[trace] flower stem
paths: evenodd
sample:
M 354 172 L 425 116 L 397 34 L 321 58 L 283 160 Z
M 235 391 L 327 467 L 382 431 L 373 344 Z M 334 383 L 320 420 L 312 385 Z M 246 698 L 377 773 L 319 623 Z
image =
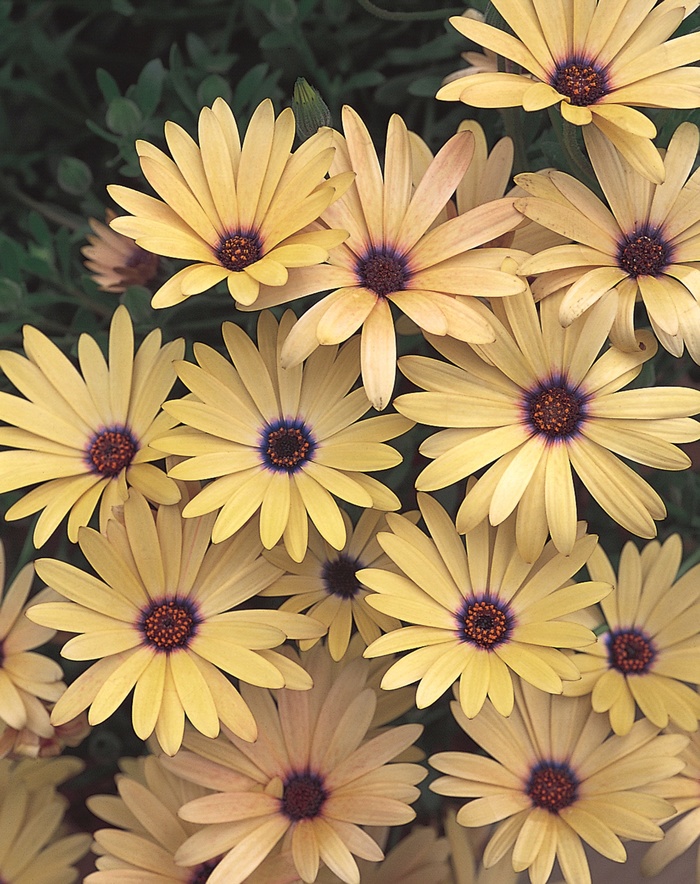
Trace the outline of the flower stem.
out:
M 425 21 L 445 18 L 451 15 L 461 15 L 464 10 L 464 7 L 454 8 L 446 8 L 434 10 L 417 11 L 413 12 L 389 11 L 379 7 L 370 0 L 357 0 L 358 4 L 366 11 L 380 19 L 390 21 Z

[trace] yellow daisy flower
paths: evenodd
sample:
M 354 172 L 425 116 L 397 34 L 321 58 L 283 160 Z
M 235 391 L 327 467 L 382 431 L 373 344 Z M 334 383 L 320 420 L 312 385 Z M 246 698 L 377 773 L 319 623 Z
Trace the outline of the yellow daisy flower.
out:
M 164 763 L 181 777 L 213 787 L 217 793 L 187 803 L 178 813 L 182 819 L 206 825 L 176 852 L 176 862 L 190 865 L 223 855 L 207 884 L 241 884 L 280 841 L 283 854 L 290 849 L 297 873 L 305 882 L 315 882 L 322 862 L 346 884 L 360 884 L 360 874 L 353 855 L 376 862 L 384 858 L 381 848 L 360 826 L 403 825 L 416 816 L 410 805 L 420 794 L 415 785 L 423 779 L 426 772 L 420 765 L 390 762 L 419 737 L 423 727 L 414 723 L 391 728 L 368 740 L 366 736 L 376 705 L 376 691 L 365 687 L 368 663 L 358 658 L 331 677 L 333 662 L 324 646 L 318 645 L 306 654 L 303 661 L 315 684 L 307 694 L 282 690 L 272 696 L 267 690 L 243 686 L 242 691 L 260 726 L 258 741 L 249 745 L 228 731 L 214 742 L 189 733 L 185 738 L 186 749 Z
M 596 603 L 611 591 L 609 582 L 572 583 L 571 579 L 592 553 L 598 539 L 594 535 L 580 536 L 568 556 L 560 555 L 550 545 L 533 565 L 526 563 L 516 550 L 514 517 L 494 529 L 484 520 L 466 535 L 466 550 L 445 510 L 430 495 L 418 494 L 418 502 L 431 537 L 400 516 L 387 517 L 392 533 L 379 533 L 377 540 L 400 573 L 370 567 L 357 573 L 358 579 L 376 592 L 367 599 L 370 606 L 414 625 L 401 627 L 375 640 L 364 653 L 369 658 L 412 649 L 410 653 L 392 665 L 382 679 L 381 688 L 389 690 L 419 681 L 415 704 L 421 709 L 435 702 L 458 678 L 461 709 L 470 719 L 479 713 L 487 696 L 502 715 L 510 715 L 514 702 L 511 670 L 543 691 L 562 693 L 562 679 L 579 677 L 578 670 L 559 649 L 583 647 L 596 642 L 592 630 L 566 619 L 568 615 Z
M 143 496 L 133 490 L 123 508 L 123 521 L 109 521 L 106 536 L 86 527 L 79 534 L 80 549 L 102 580 L 59 560 L 41 559 L 36 562 L 37 574 L 69 601 L 35 605 L 27 614 L 34 622 L 79 634 L 62 646 L 62 656 L 76 660 L 98 660 L 71 684 L 55 706 L 50 719 L 58 725 L 71 719 L 89 706 L 89 723 L 97 724 L 110 716 L 133 689 L 132 721 L 136 735 L 145 740 L 154 732 L 165 753 L 174 754 L 181 745 L 185 716 L 207 737 L 216 737 L 222 721 L 244 740 L 256 740 L 257 728 L 253 715 L 223 671 L 239 679 L 267 687 L 307 690 L 312 681 L 303 669 L 271 649 L 291 638 L 311 638 L 323 633 L 324 627 L 309 617 L 268 610 L 232 610 L 254 596 L 278 575 L 278 571 L 261 557 L 256 525 L 249 524 L 227 543 L 211 548 L 209 540 L 213 516 L 183 521 L 180 506 L 160 506 L 154 514 Z
M 104 291 L 120 294 L 132 285 L 148 285 L 156 275 L 160 264 L 158 256 L 146 251 L 135 244 L 133 240 L 120 234 L 93 218 L 89 218 L 89 224 L 94 234 L 87 237 L 89 244 L 81 249 L 84 259 L 84 263 L 98 287 Z M 108 223 L 118 216 L 108 208 L 104 214 Z
M 287 283 L 288 268 L 313 266 L 327 259 L 328 249 L 343 241 L 347 232 L 339 230 L 305 230 L 351 182 L 352 176 L 325 178 L 333 157 L 332 133 L 326 128 L 290 153 L 295 135 L 295 117 L 290 107 L 275 118 L 272 102 L 266 98 L 253 113 L 242 146 L 236 121 L 228 104 L 218 97 L 210 108 L 203 108 L 199 117 L 199 146 L 179 125 L 167 121 L 164 134 L 173 159 L 146 141 L 135 142 L 143 173 L 161 200 L 115 184 L 108 188 L 111 197 L 134 217 L 114 218 L 111 229 L 134 239 L 139 246 L 156 254 L 198 262 L 179 271 L 154 294 L 152 307 L 169 307 L 226 280 L 231 294 L 240 304 L 254 304 L 261 284 L 276 287 Z
M 78 871 L 74 866 L 88 851 L 91 838 L 86 834 L 75 834 L 62 837 L 59 833 L 68 804 L 68 800 L 56 792 L 55 786 L 82 770 L 83 764 L 78 758 L 69 759 L 31 760 L 16 763 L 5 759 L 0 761 L 0 880 L 5 884 L 71 884 L 78 880 Z
M 11 426 L 0 427 L 0 444 L 16 450 L 0 451 L 0 493 L 39 482 L 43 483 L 22 497 L 5 513 L 5 518 L 13 521 L 43 510 L 36 523 L 33 537 L 36 548 L 43 545 L 68 513 L 68 538 L 75 544 L 79 528 L 88 523 L 99 500 L 100 504 L 100 525 L 103 530 L 114 506 L 124 503 L 131 485 L 153 502 L 175 504 L 180 494 L 176 483 L 151 463 L 164 455 L 151 447 L 151 440 L 176 422 L 160 409 L 176 378 L 171 362 L 185 353 L 182 338 L 160 347 L 161 333 L 156 329 L 147 336 L 134 355 L 133 327 L 128 311 L 122 305 L 116 309 L 110 327 L 108 364 L 93 337 L 82 333 L 78 343 L 78 358 L 83 376 L 47 337 L 32 326 L 24 326 L 24 347 L 28 359 L 13 351 L 0 351 L 0 369 L 26 398 L 0 392 L 0 419 Z
M 349 516 L 342 512 L 347 532 L 347 540 L 342 550 L 335 550 L 311 526 L 308 551 L 301 563 L 294 562 L 280 545 L 265 553 L 265 558 L 286 573 L 260 594 L 264 596 L 290 596 L 280 605 L 281 610 L 307 613 L 328 627 L 328 648 L 334 660 L 340 660 L 347 652 L 353 627 L 357 628 L 365 647 L 385 632 L 397 628 L 400 624 L 398 620 L 381 613 L 367 604 L 368 591 L 361 585 L 356 575 L 359 570 L 368 567 L 382 567 L 393 571 L 393 563 L 383 552 L 376 539 L 377 532 L 387 530 L 385 514 L 376 510 L 365 510 L 353 529 Z M 309 640 L 300 642 L 301 649 L 306 650 L 318 640 Z
M 331 172 L 355 172 L 355 181 L 344 196 L 323 212 L 321 221 L 328 227 L 343 227 L 350 232 L 347 242 L 331 251 L 328 265 L 297 271 L 284 289 L 265 289 L 258 306 L 273 306 L 314 292 L 336 289 L 307 310 L 286 341 L 281 355 L 283 367 L 297 365 L 320 345 L 339 344 L 362 327 L 361 373 L 369 399 L 378 410 L 386 407 L 392 395 L 396 369 L 396 340 L 391 307 L 392 303 L 425 330 L 474 342 L 493 341 L 493 332 L 488 322 L 470 306 L 479 296 L 504 297 L 523 290 L 523 281 L 501 270 L 502 252 L 479 248 L 519 224 L 511 199 L 496 200 L 436 226 L 432 226 L 468 167 L 473 151 L 473 140 L 467 132 L 456 134 L 445 144 L 414 188 L 410 137 L 402 118 L 393 114 L 388 125 L 386 155 L 383 172 L 367 128 L 354 110 L 346 106 L 343 110 L 344 137 L 335 132 L 336 151 Z
M 544 181 L 541 175 L 520 175 L 516 181 L 532 196 L 517 200 L 515 206 L 528 217 L 574 240 L 572 244 L 546 249 L 523 263 L 519 271 L 525 275 L 540 275 L 531 288 L 537 299 L 557 291 L 566 291 L 560 310 L 560 321 L 566 326 L 613 289 L 618 295 L 618 307 L 610 332 L 611 342 L 621 349 L 635 351 L 634 306 L 639 297 L 644 302 L 651 325 L 663 346 L 675 356 L 681 356 L 685 342 L 693 359 L 700 363 L 700 273 L 696 262 L 700 261 L 700 234 L 695 229 L 700 221 L 697 189 L 700 173 L 690 176 L 698 151 L 700 139 L 697 126 L 685 122 L 675 131 L 663 161 L 666 175 L 664 184 L 654 185 L 637 173 L 606 138 L 594 129 L 584 131 L 584 136 L 596 175 L 609 203 L 609 210 L 593 193 L 569 175 L 551 171 Z
M 55 597 L 48 588 L 38 594 L 27 604 L 34 576 L 34 567 L 30 563 L 22 569 L 3 595 L 5 572 L 5 555 L 3 545 L 0 541 L 0 727 L 4 724 L 16 732 L 26 730 L 41 738 L 52 738 L 54 733 L 44 701 L 57 701 L 65 689 L 62 667 L 48 657 L 32 651 L 50 640 L 56 632 L 30 622 L 25 615 L 31 606 Z M 14 747 L 15 739 L 3 733 L 0 739 L 0 758 Z
M 677 755 L 687 744 L 686 736 L 661 734 L 649 721 L 638 721 L 627 736 L 610 735 L 607 717 L 594 712 L 586 699 L 548 695 L 524 683 L 516 687 L 515 707 L 510 718 L 503 718 L 488 701 L 476 719 L 467 719 L 456 701 L 451 708 L 462 729 L 493 758 L 462 752 L 444 752 L 430 757 L 430 764 L 445 775 L 429 786 L 438 794 L 475 799 L 460 807 L 456 822 L 469 828 L 499 823 L 485 850 L 483 862 L 488 869 L 511 850 L 514 871 L 528 870 L 532 884 L 546 884 L 556 857 L 567 884 L 590 884 L 591 879 L 582 840 L 609 859 L 624 863 L 627 853 L 620 838 L 642 841 L 659 841 L 664 834 L 655 821 L 673 813 L 673 805 L 651 793 L 653 784 L 679 773 L 685 763 Z
M 498 341 L 482 347 L 429 336 L 430 343 L 454 365 L 415 356 L 401 357 L 401 372 L 427 392 L 398 396 L 395 408 L 408 417 L 428 425 L 450 427 L 424 441 L 419 451 L 435 460 L 418 475 L 417 489 L 429 491 L 444 487 L 493 463 L 466 495 L 456 518 L 459 533 L 469 532 L 486 516 L 496 526 L 517 509 L 516 538 L 521 555 L 529 562 L 536 560 L 550 531 L 555 547 L 565 555 L 571 553 L 576 539 L 577 507 L 571 468 L 610 517 L 636 535 L 655 537 L 655 520 L 666 517 L 664 504 L 651 486 L 615 455 L 660 469 L 682 470 L 690 466 L 690 458 L 671 443 L 700 439 L 700 425 L 687 417 L 700 412 L 700 391 L 678 387 L 661 387 L 620 391 L 640 373 L 642 365 L 656 353 L 657 345 L 651 332 L 638 332 L 638 351 L 626 354 L 612 347 L 597 359 L 616 309 L 616 295 L 599 302 L 565 330 L 558 321 L 559 297 L 553 296 L 541 301 L 539 315 L 529 292 L 495 304 L 504 323 L 492 318 Z
M 309 517 L 323 538 L 335 549 L 342 550 L 346 542 L 346 525 L 333 495 L 359 506 L 386 510 L 399 509 L 400 501 L 390 490 L 364 472 L 391 468 L 402 461 L 396 450 L 382 443 L 410 429 L 414 424 L 395 413 L 359 421 L 371 405 L 362 387 L 351 391 L 359 373 L 359 341 L 351 341 L 341 349 L 328 347 L 311 355 L 305 365 L 283 370 L 278 359 L 295 321 L 294 313 L 287 311 L 279 324 L 268 310 L 259 316 L 257 349 L 244 331 L 232 323 L 223 323 L 223 338 L 233 365 L 211 348 L 195 343 L 194 351 L 198 366 L 183 361 L 176 366 L 180 377 L 194 395 L 164 404 L 169 414 L 186 425 L 156 440 L 160 450 L 188 458 L 171 469 L 169 475 L 182 480 L 215 479 L 184 507 L 183 516 L 189 517 L 220 510 L 213 527 L 212 538 L 215 544 L 232 535 L 259 509 L 262 545 L 269 550 L 282 538 L 290 558 L 299 563 L 307 550 Z
M 664 180 L 663 164 L 651 141 L 656 135 L 656 127 L 644 114 L 630 106 L 697 108 L 700 83 L 700 69 L 690 66 L 700 59 L 700 34 L 693 33 L 668 41 L 684 18 L 698 6 L 697 0 L 614 0 L 610 3 L 581 0 L 554 0 L 534 7 L 531 0 L 494 0 L 494 6 L 514 35 L 471 18 L 453 17 L 449 21 L 462 35 L 518 64 L 526 73 L 484 72 L 454 80 L 437 91 L 438 100 L 460 100 L 473 106 L 498 108 L 520 106 L 529 112 L 557 105 L 565 122 L 578 126 L 594 125 L 609 139 L 638 172 L 657 184 Z
M 670 721 L 685 731 L 696 731 L 700 717 L 700 695 L 685 683 L 700 685 L 700 625 L 693 613 L 700 599 L 700 564 L 675 580 L 683 553 L 680 535 L 672 535 L 661 545 L 657 542 L 648 543 L 640 553 L 631 541 L 623 548 L 617 577 L 603 549 L 597 549 L 586 565 L 593 580 L 603 580 L 613 584 L 615 592 L 600 603 L 608 630 L 600 635 L 596 644 L 575 655 L 572 660 L 582 673 L 581 681 L 565 685 L 565 693 L 572 696 L 591 694 L 592 707 L 598 712 L 608 712 L 612 729 L 619 734 L 627 734 L 634 723 L 636 706 L 656 727 L 666 727 Z
M 700 730 L 690 735 L 690 741 L 678 757 L 686 763 L 684 769 L 675 776 L 653 784 L 649 791 L 671 802 L 676 811 L 673 816 L 674 824 L 666 830 L 663 840 L 651 846 L 642 860 L 641 867 L 642 874 L 646 877 L 652 877 L 658 875 L 674 860 L 690 848 L 700 836 Z M 696 882 L 700 880 L 700 850 L 696 862 Z

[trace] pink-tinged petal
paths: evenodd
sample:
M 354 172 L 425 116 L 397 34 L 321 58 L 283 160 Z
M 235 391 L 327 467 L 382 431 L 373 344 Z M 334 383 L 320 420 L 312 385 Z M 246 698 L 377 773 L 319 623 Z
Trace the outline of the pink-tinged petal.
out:
M 361 354 L 362 378 L 366 394 L 377 410 L 383 410 L 388 404 L 392 395 L 395 381 L 396 365 L 396 336 L 389 301 L 377 300 L 375 307 L 365 320 L 361 340 Z

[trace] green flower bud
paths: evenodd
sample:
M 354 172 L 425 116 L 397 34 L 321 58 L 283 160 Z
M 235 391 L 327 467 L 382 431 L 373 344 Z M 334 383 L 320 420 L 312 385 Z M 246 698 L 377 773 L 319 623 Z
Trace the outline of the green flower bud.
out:
M 316 133 L 320 127 L 331 125 L 331 115 L 328 107 L 317 90 L 307 82 L 305 78 L 298 78 L 294 84 L 292 102 L 292 107 L 295 115 L 298 135 L 303 142 Z

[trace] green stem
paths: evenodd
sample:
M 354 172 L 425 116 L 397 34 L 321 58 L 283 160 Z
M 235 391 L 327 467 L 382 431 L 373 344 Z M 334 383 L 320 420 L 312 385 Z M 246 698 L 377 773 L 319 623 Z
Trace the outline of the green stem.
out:
M 357 0 L 358 4 L 365 10 L 377 18 L 388 21 L 422 21 L 442 19 L 452 15 L 460 15 L 464 12 L 464 7 L 456 8 L 446 8 L 435 10 L 431 10 L 411 12 L 392 12 L 379 7 L 370 0 Z
M 47 219 L 59 225 L 74 231 L 82 230 L 85 225 L 84 219 L 78 217 L 66 212 L 62 209 L 51 206 L 34 199 L 21 191 L 4 178 L 0 178 L 0 186 L 6 193 L 14 198 L 21 203 L 36 211 Z
M 529 170 L 523 134 L 522 117 L 522 112 L 517 108 L 501 108 L 500 113 L 503 120 L 506 133 L 512 140 L 514 151 L 513 167 L 512 176 Z
M 570 170 L 577 178 L 598 196 L 602 195 L 595 173 L 588 159 L 583 152 L 578 140 L 579 127 L 561 119 L 562 127 L 553 126 L 555 132 L 569 164 Z M 553 112 L 550 108 L 550 118 Z
M 609 625 L 605 622 L 604 622 L 592 630 L 595 635 L 599 636 L 609 631 Z

